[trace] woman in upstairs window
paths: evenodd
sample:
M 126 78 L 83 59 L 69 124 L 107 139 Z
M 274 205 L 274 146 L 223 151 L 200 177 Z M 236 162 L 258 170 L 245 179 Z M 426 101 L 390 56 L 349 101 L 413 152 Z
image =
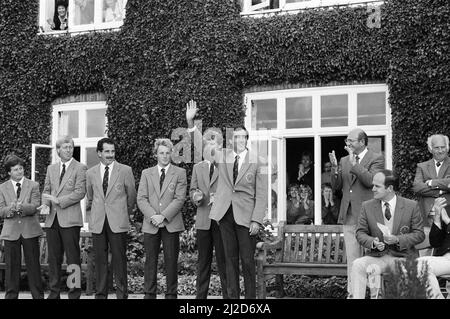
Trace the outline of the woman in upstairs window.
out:
M 49 18 L 48 23 L 49 23 L 52 30 L 67 30 L 68 28 L 68 18 L 67 5 L 63 2 L 59 2 L 58 1 L 54 17 L 52 22 Z
M 312 196 L 312 192 L 311 188 L 307 185 L 301 185 L 291 184 L 289 188 L 289 192 L 290 198 L 287 204 L 287 224 L 312 224 L 314 217 L 313 213 L 314 205 L 314 201 L 310 199 Z
M 124 5 L 122 0 L 105 0 L 104 4 L 103 19 L 104 22 L 108 22 L 119 21 L 123 20 L 123 11 Z

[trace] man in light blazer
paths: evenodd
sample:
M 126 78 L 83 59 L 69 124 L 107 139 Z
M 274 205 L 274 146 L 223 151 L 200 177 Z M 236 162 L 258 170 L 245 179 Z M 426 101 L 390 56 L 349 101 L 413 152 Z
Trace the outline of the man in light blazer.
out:
M 157 267 L 160 246 L 163 242 L 164 264 L 167 274 L 165 299 L 177 299 L 177 271 L 179 251 L 179 233 L 185 230 L 181 212 L 186 196 L 187 186 L 186 171 L 170 163 L 173 145 L 169 139 L 156 139 L 153 150 L 157 160 L 157 165 L 147 169 L 143 170 L 138 189 L 137 203 L 144 216 L 142 231 L 144 232 L 144 245 L 146 257 L 144 275 L 144 299 L 155 299 L 157 290 Z
M 223 142 L 221 136 L 217 135 L 218 139 L 205 136 L 202 140 L 204 160 L 194 165 L 192 173 L 190 189 L 190 196 L 191 200 L 197 208 L 195 219 L 196 236 L 198 253 L 196 288 L 196 299 L 207 299 L 211 273 L 211 268 L 213 256 L 213 250 L 215 251 L 216 261 L 222 289 L 222 295 L 224 299 L 228 299 L 226 280 L 226 261 L 224 251 L 222 238 L 217 221 L 212 221 L 209 217 L 212 204 L 213 204 L 218 182 L 218 170 L 215 166 L 214 155 L 216 151 L 221 151 Z M 196 111 L 196 102 L 191 100 L 187 105 L 186 116 L 189 127 L 193 127 L 193 121 Z M 201 136 L 196 136 L 194 131 L 194 138 L 201 138 Z
M 347 286 L 348 294 L 348 298 L 352 298 L 351 291 L 352 284 L 351 271 L 352 264 L 355 259 L 361 257 L 362 251 L 360 246 L 356 239 L 356 227 L 360 213 L 362 202 L 372 198 L 372 182 L 374 174 L 385 167 L 384 157 L 380 154 L 375 153 L 367 148 L 368 142 L 368 135 L 362 130 L 357 128 L 349 132 L 345 142 L 348 155 L 340 159 L 340 171 L 334 150 L 329 155 L 332 166 L 332 170 L 331 183 L 334 191 L 341 190 L 343 195 L 341 202 L 338 223 L 343 225 L 344 239 L 347 261 L 347 269 L 348 281 Z
M 130 226 L 129 217 L 136 203 L 135 181 L 131 167 L 120 163 L 115 160 L 115 142 L 109 138 L 103 138 L 97 142 L 97 154 L 101 162 L 87 171 L 87 190 L 88 208 L 91 212 L 91 222 L 89 226 L 93 234 L 93 246 L 95 253 L 96 291 L 95 299 L 106 299 L 108 295 L 108 252 L 110 247 L 112 255 L 112 269 L 115 277 L 117 299 L 127 299 L 128 295 L 127 286 L 127 259 L 126 255 L 127 241 L 127 232 Z
M 423 222 L 418 203 L 395 194 L 398 187 L 398 180 L 391 170 L 382 170 L 373 177 L 373 199 L 363 202 L 356 232 L 357 241 L 368 251 L 365 256 L 357 259 L 353 262 L 352 273 L 353 285 L 352 294 L 354 299 L 364 299 L 366 294 L 367 274 L 369 265 L 372 269 L 371 274 L 375 276 L 380 275 L 388 269 L 394 270 L 395 261 L 406 257 L 409 253 L 417 258 L 418 254 L 415 246 L 424 240 Z M 385 226 L 385 232 L 380 228 L 380 224 Z
M 438 134 L 430 136 L 427 141 L 429 151 L 434 157 L 429 160 L 418 164 L 412 190 L 419 196 L 419 203 L 424 223 L 424 229 L 426 237 L 425 241 L 429 242 L 429 235 L 433 219 L 434 212 L 431 211 L 436 198 L 441 197 L 445 198 L 450 203 L 450 159 L 448 155 L 449 149 L 449 138 L 445 135 Z M 421 256 L 431 255 L 431 249 L 424 249 L 420 251 Z
M 54 164 L 48 165 L 42 199 L 42 205 L 40 208 L 42 214 L 48 213 L 45 223 L 45 227 L 47 235 L 49 258 L 48 256 L 49 268 L 49 282 L 50 290 L 49 299 L 60 299 L 60 291 L 61 267 L 63 256 L 65 252 L 68 265 L 74 264 L 80 266 L 80 229 L 83 225 L 82 211 L 80 201 L 85 197 L 86 191 L 86 173 L 87 167 L 73 158 L 74 143 L 72 138 L 68 136 L 63 136 L 56 141 L 56 151 L 61 160 Z M 81 288 L 70 288 L 68 295 L 69 299 L 79 299 L 81 294 Z
M 38 220 L 37 209 L 40 203 L 40 199 L 39 184 L 24 177 L 24 161 L 20 158 L 14 155 L 10 155 L 6 157 L 4 165 L 5 170 L 10 177 L 9 180 L 0 185 L 0 217 L 4 219 L 4 225 L 0 237 L 4 242 L 6 268 L 5 287 L 6 288 L 5 299 L 18 299 L 19 291 L 21 268 L 21 249 L 23 248 L 24 257 L 26 265 L 29 288 L 33 299 L 43 299 L 44 296 L 39 256 L 39 238 L 43 233 Z

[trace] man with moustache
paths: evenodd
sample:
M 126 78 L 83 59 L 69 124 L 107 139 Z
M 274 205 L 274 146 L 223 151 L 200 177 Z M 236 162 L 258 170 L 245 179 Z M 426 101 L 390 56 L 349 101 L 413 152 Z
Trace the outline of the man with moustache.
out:
M 197 274 L 196 287 L 197 291 L 196 296 L 197 299 L 206 299 L 208 295 L 213 255 L 213 250 L 215 250 L 216 261 L 222 288 L 222 295 L 224 299 L 228 299 L 226 280 L 226 263 L 222 239 L 218 223 L 209 218 L 211 207 L 214 202 L 214 198 L 218 182 L 218 170 L 215 166 L 214 156 L 216 151 L 221 151 L 222 147 L 222 136 L 218 134 L 205 135 L 202 139 L 203 143 L 203 152 L 204 160 L 194 165 L 193 168 L 190 189 L 190 196 L 191 200 L 197 208 L 197 213 L 195 219 L 196 236 L 198 252 Z M 196 112 L 196 102 L 192 100 L 187 104 L 186 112 L 186 116 L 188 127 L 194 127 L 193 119 Z M 201 138 L 201 136 L 197 136 L 194 131 L 194 138 Z
M 437 134 L 429 137 L 427 141 L 428 149 L 434 158 L 418 164 L 412 190 L 419 196 L 419 203 L 424 223 L 424 229 L 426 236 L 426 241 L 429 242 L 429 235 L 435 212 L 432 209 L 435 199 L 439 197 L 444 197 L 448 203 L 450 200 L 450 160 L 448 156 L 449 148 L 449 138 L 445 135 Z M 423 249 L 419 252 L 421 256 L 431 255 L 431 249 Z
M 91 221 L 90 228 L 93 234 L 93 246 L 95 254 L 96 290 L 96 299 L 106 299 L 108 295 L 108 252 L 110 248 L 112 256 L 112 266 L 116 287 L 116 293 L 117 299 L 128 299 L 127 282 L 127 259 L 126 255 L 127 241 L 127 232 L 130 226 L 129 217 L 136 203 L 135 181 L 131 167 L 120 163 L 115 160 L 115 141 L 109 138 L 103 138 L 97 142 L 97 154 L 101 162 L 87 171 L 87 209 L 91 211 Z
M 215 152 L 215 159 L 219 170 L 218 184 L 210 214 L 210 218 L 218 222 L 223 242 L 226 261 L 226 269 L 227 291 L 229 298 L 236 299 L 240 298 L 239 273 L 239 257 L 241 261 L 244 279 L 245 299 L 256 299 L 256 273 L 254 255 L 256 244 L 256 236 L 262 224 L 267 208 L 267 194 L 268 180 L 267 173 L 259 160 L 249 153 L 247 146 L 249 135 L 245 127 L 238 126 L 233 129 L 232 139 L 227 141 L 232 145 L 232 149 L 225 149 L 221 152 Z M 195 113 L 198 109 L 193 106 Z
M 80 229 L 83 225 L 82 211 L 80 201 L 85 197 L 86 191 L 86 173 L 87 167 L 77 161 L 73 158 L 74 144 L 73 139 L 68 136 L 63 136 L 56 141 L 56 150 L 61 161 L 48 166 L 47 170 L 42 198 L 42 204 L 39 208 L 42 214 L 48 214 L 45 223 L 48 245 L 49 280 L 50 292 L 48 299 L 60 299 L 60 292 L 61 266 L 65 252 L 68 265 L 76 265 L 80 266 L 80 247 L 79 243 L 80 235 Z M 81 294 L 81 287 L 70 288 L 68 295 L 69 299 L 79 299 Z
M 373 176 L 373 199 L 363 202 L 356 232 L 357 241 L 368 250 L 365 256 L 357 259 L 353 262 L 352 273 L 353 286 L 352 293 L 354 299 L 364 299 L 366 294 L 367 274 L 369 265 L 373 270 L 370 275 L 378 276 L 389 269 L 394 270 L 395 261 L 403 259 L 409 254 L 419 256 L 415 246 L 424 240 L 423 222 L 418 203 L 397 195 L 398 180 L 391 170 L 381 170 Z M 380 224 L 385 226 L 385 232 L 380 228 Z
M 21 250 L 23 250 L 27 273 L 29 287 L 33 299 L 43 299 L 44 296 L 39 256 L 39 238 L 43 233 L 38 219 L 37 208 L 40 203 L 40 199 L 39 184 L 24 177 L 24 161 L 20 158 L 14 155 L 10 155 L 6 157 L 4 165 L 5 170 L 10 177 L 9 180 L 0 185 L 0 217 L 4 219 L 4 226 L 0 235 L 0 239 L 4 241 L 4 248 L 6 268 L 5 287 L 5 299 L 17 299 L 19 294 L 21 267 Z
M 368 135 L 362 130 L 357 128 L 350 131 L 345 141 L 346 145 L 345 148 L 348 153 L 348 155 L 340 159 L 340 170 L 336 158 L 334 150 L 329 155 L 333 173 L 331 179 L 332 185 L 334 190 L 342 191 L 342 197 L 338 219 L 338 223 L 343 225 L 344 241 L 347 260 L 347 274 L 348 281 L 347 286 L 348 298 L 352 298 L 352 264 L 355 259 L 361 257 L 361 248 L 356 239 L 356 227 L 360 213 L 362 202 L 372 198 L 372 182 L 374 174 L 383 169 L 385 165 L 383 155 L 375 153 L 367 148 L 368 142 Z
M 159 250 L 162 240 L 166 275 L 167 273 L 165 299 L 177 299 L 177 274 L 179 250 L 179 233 L 185 230 L 181 210 L 185 200 L 187 187 L 186 170 L 171 164 L 171 157 L 173 149 L 173 143 L 168 139 L 157 139 L 154 145 L 153 152 L 157 159 L 157 165 L 147 169 L 143 170 L 138 190 L 137 203 L 144 216 L 142 231 L 144 232 L 144 246 L 146 257 L 144 268 L 144 299 L 155 299 L 157 290 L 157 270 Z

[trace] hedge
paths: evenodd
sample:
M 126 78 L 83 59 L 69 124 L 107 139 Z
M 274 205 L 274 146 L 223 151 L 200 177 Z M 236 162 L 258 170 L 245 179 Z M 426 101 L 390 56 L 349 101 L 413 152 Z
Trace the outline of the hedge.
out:
M 243 91 L 255 86 L 276 85 L 323 86 L 332 84 L 365 83 L 387 83 L 389 87 L 389 102 L 392 108 L 394 164 L 401 176 L 401 191 L 408 196 L 415 169 L 415 163 L 429 158 L 425 143 L 425 135 L 435 132 L 447 132 L 450 124 L 447 114 L 449 98 L 449 5 L 447 0 L 391 0 L 382 6 L 381 28 L 367 28 L 368 11 L 363 7 L 340 7 L 332 9 L 312 9 L 300 13 L 262 18 L 246 18 L 239 15 L 238 0 L 128 0 L 125 23 L 119 32 L 103 32 L 57 37 L 37 35 L 38 1 L 5 0 L 0 7 L 0 160 L 11 152 L 27 158 L 28 168 L 31 158 L 31 143 L 50 143 L 51 101 L 60 97 L 95 92 L 103 92 L 107 99 L 108 135 L 118 141 L 117 159 L 132 166 L 138 182 L 142 169 L 155 164 L 150 150 L 155 137 L 170 136 L 172 129 L 185 126 L 184 105 L 191 97 L 198 101 L 204 128 L 214 126 L 222 128 L 244 123 Z M 192 224 L 193 206 L 187 202 L 183 210 L 187 227 Z M 182 163 L 190 177 L 191 163 Z M 7 176 L 2 170 L 0 178 L 4 180 Z

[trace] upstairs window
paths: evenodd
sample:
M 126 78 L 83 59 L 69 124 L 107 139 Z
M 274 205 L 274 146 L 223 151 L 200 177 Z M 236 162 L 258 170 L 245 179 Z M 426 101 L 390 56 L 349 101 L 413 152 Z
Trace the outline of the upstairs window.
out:
M 127 0 L 40 0 L 40 11 L 39 28 L 41 33 L 75 32 L 119 28 L 123 23 L 125 16 L 125 8 Z
M 310 8 L 342 6 L 351 5 L 360 5 L 370 3 L 379 3 L 384 2 L 379 0 L 241 0 L 242 15 L 251 15 L 255 14 L 258 15 L 266 13 L 281 12 L 297 11 Z

